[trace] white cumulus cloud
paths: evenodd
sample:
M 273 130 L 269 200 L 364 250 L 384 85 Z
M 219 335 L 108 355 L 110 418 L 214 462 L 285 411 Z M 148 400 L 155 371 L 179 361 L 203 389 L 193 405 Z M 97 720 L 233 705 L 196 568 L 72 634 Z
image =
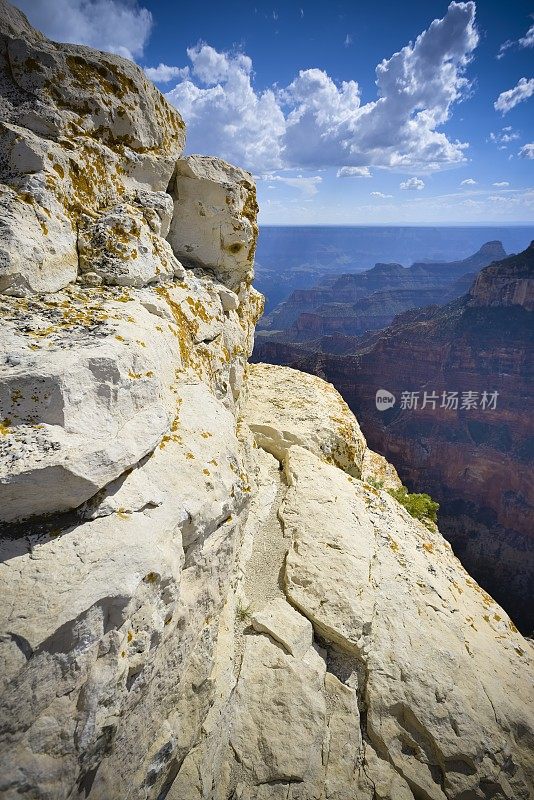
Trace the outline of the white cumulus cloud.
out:
M 349 167 L 345 166 L 337 171 L 337 178 L 352 177 L 361 177 L 368 178 L 372 177 L 370 172 L 369 167 Z
M 374 191 L 370 193 L 370 196 L 379 199 L 393 198 L 393 195 L 383 193 L 379 191 Z
M 510 184 L 508 181 L 497 181 L 499 182 L 494 182 L 492 185 L 497 188 L 505 188 L 511 185 Z
M 530 159 L 534 159 L 534 143 L 528 143 L 521 147 L 519 153 L 520 157 Z
M 504 115 L 517 105 L 531 97 L 534 93 L 534 78 L 528 80 L 523 76 L 518 82 L 515 87 L 500 94 L 494 104 L 494 108 L 499 111 Z
M 282 140 L 286 126 L 285 118 L 275 94 L 271 89 L 258 93 L 253 88 L 251 75 L 252 65 L 250 59 L 242 54 L 218 53 L 214 48 L 202 43 L 186 51 L 192 63 L 191 75 L 176 85 L 166 96 L 181 112 L 187 124 L 189 150 L 217 155 L 257 172 L 264 172 L 282 167 Z
M 439 128 L 449 119 L 453 107 L 469 89 L 465 69 L 478 42 L 474 2 L 452 2 L 443 18 L 437 19 L 412 42 L 376 67 L 377 98 L 363 103 L 358 82 L 350 79 L 337 84 L 323 69 L 303 69 L 286 88 L 271 87 L 261 91 L 255 88 L 251 60 L 242 53 L 221 53 L 203 42 L 187 51 L 192 63 L 190 75 L 166 95 L 182 113 L 188 126 L 189 150 L 212 153 L 237 162 L 257 172 L 280 168 L 368 167 L 373 166 L 413 169 L 435 169 L 465 160 L 464 151 L 468 144 L 448 138 Z
M 167 65 L 161 62 L 157 67 L 145 67 L 144 70 L 149 79 L 156 83 L 167 83 L 175 78 L 187 78 L 189 74 L 189 67 L 181 68 Z
M 82 44 L 121 55 L 131 59 L 142 56 L 144 49 L 152 28 L 153 21 L 151 13 L 147 8 L 141 6 L 134 0 L 52 0 L 17 0 L 17 5 L 28 17 L 32 24 L 50 38 L 56 41 Z
M 412 177 L 400 183 L 400 188 L 403 190 L 414 190 L 416 191 L 424 189 L 425 184 L 423 180 L 416 177 Z
M 471 178 L 468 178 L 460 182 L 462 183 L 459 185 L 462 186 L 473 186 L 477 184 L 477 183 L 478 182 Z

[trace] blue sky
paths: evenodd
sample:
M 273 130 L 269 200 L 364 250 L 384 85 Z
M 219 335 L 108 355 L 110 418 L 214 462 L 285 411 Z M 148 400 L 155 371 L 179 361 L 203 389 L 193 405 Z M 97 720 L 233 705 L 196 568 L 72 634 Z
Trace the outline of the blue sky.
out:
M 136 60 L 182 113 L 188 125 L 188 151 L 219 155 L 252 171 L 257 180 L 262 222 L 292 224 L 423 224 L 532 222 L 534 218 L 534 2 L 485 0 L 476 3 L 418 2 L 244 2 L 240 1 L 183 3 L 138 0 L 20 0 L 19 7 L 52 39 L 79 42 L 121 53 Z

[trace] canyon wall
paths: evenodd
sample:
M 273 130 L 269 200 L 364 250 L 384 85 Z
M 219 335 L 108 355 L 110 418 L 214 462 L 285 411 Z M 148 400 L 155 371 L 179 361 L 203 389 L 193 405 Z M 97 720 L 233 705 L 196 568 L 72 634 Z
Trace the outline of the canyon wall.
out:
M 251 175 L 218 159 L 183 155 L 184 123 L 135 65 L 115 56 L 47 41 L 10 5 L 0 0 L 3 129 L 0 294 L 2 314 L 0 378 L 0 583 L 0 795 L 8 800 L 399 800 L 488 798 L 533 799 L 532 649 L 497 603 L 466 573 L 439 532 L 412 518 L 385 489 L 399 484 L 394 469 L 369 449 L 353 414 L 334 388 L 318 378 L 280 367 L 246 364 L 263 301 L 252 286 L 257 204 Z

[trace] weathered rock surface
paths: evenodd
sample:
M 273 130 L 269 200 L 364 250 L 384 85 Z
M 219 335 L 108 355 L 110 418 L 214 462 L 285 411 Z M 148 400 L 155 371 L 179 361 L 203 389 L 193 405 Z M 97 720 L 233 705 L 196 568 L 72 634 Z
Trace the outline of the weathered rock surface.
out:
M 150 192 L 164 193 L 183 149 L 185 134 L 182 118 L 146 78 L 142 70 L 130 61 L 83 47 L 52 43 L 30 27 L 23 15 L 4 0 L 0 4 L 0 103 L 2 108 L 0 178 L 0 292 L 22 297 L 35 292 L 56 291 L 77 279 L 78 265 L 77 241 L 80 224 L 85 230 L 88 216 L 96 226 L 106 227 L 112 207 L 130 200 L 153 209 Z M 122 219 L 117 228 L 135 224 L 138 213 L 129 224 Z
M 258 229 L 256 223 L 257 206 L 255 185 L 250 174 L 219 159 L 193 155 L 178 161 L 171 190 L 175 206 L 175 211 L 169 234 L 169 240 L 176 255 L 192 265 L 199 264 L 210 269 L 221 281 L 234 290 L 243 281 L 251 282 L 255 247 Z
M 103 206 L 84 225 L 80 283 L 70 286 L 43 273 L 47 293 L 37 293 L 33 260 L 24 274 L 8 272 L 1 301 L 3 343 L 0 382 L 0 584 L 0 795 L 7 800 L 430 800 L 488 798 L 533 800 L 532 646 L 516 632 L 504 612 L 464 572 L 444 540 L 412 519 L 388 494 L 359 479 L 395 482 L 395 474 L 381 458 L 368 452 L 356 420 L 335 390 L 317 378 L 278 368 L 246 365 L 262 300 L 250 286 L 252 259 L 228 261 L 220 239 L 203 262 L 200 245 L 209 244 L 203 218 L 174 201 L 173 212 L 161 186 L 154 185 Z M 203 160 L 202 175 L 188 175 L 189 198 L 216 197 L 214 216 L 225 214 L 244 240 L 255 226 L 252 185 L 240 185 L 242 172 L 220 162 Z M 22 52 L 34 47 L 51 72 L 64 50 L 33 32 L 22 17 L 3 4 L 4 28 Z M 182 271 L 157 269 L 160 250 L 150 251 L 151 234 L 163 238 L 168 230 L 181 231 L 182 243 L 198 250 Z M 127 83 L 133 143 L 140 142 L 143 164 L 150 128 L 148 100 L 157 90 Z M 115 106 L 94 92 L 78 123 L 84 131 L 101 121 L 103 138 Z M 107 82 L 107 56 L 76 47 L 79 74 L 96 69 Z M 46 123 L 46 107 L 31 117 L 35 128 Z M 136 69 L 114 58 L 121 76 Z M 36 252 L 51 252 L 42 232 Z M 132 142 L 124 151 L 124 170 L 129 163 Z
M 320 457 L 359 477 L 366 445 L 357 422 L 348 407 L 334 388 L 314 376 L 300 373 L 281 367 L 274 369 L 268 364 L 254 364 L 249 367 L 247 385 L 251 400 L 245 405 L 244 418 L 254 434 L 259 445 L 280 460 L 291 445 L 305 445 Z

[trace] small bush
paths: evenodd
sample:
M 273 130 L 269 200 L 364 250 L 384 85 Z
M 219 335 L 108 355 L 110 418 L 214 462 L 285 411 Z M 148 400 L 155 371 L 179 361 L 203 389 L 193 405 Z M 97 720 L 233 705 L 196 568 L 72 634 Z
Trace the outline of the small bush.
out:
M 427 493 L 409 493 L 405 486 L 400 488 L 388 490 L 389 494 L 397 500 L 402 505 L 403 505 L 411 516 L 421 521 L 429 527 L 428 521 L 435 524 L 437 521 L 437 512 L 439 508 L 439 504 L 433 500 Z
M 236 615 L 237 619 L 241 622 L 245 622 L 250 620 L 252 615 L 252 604 L 245 606 L 239 600 L 236 609 Z

